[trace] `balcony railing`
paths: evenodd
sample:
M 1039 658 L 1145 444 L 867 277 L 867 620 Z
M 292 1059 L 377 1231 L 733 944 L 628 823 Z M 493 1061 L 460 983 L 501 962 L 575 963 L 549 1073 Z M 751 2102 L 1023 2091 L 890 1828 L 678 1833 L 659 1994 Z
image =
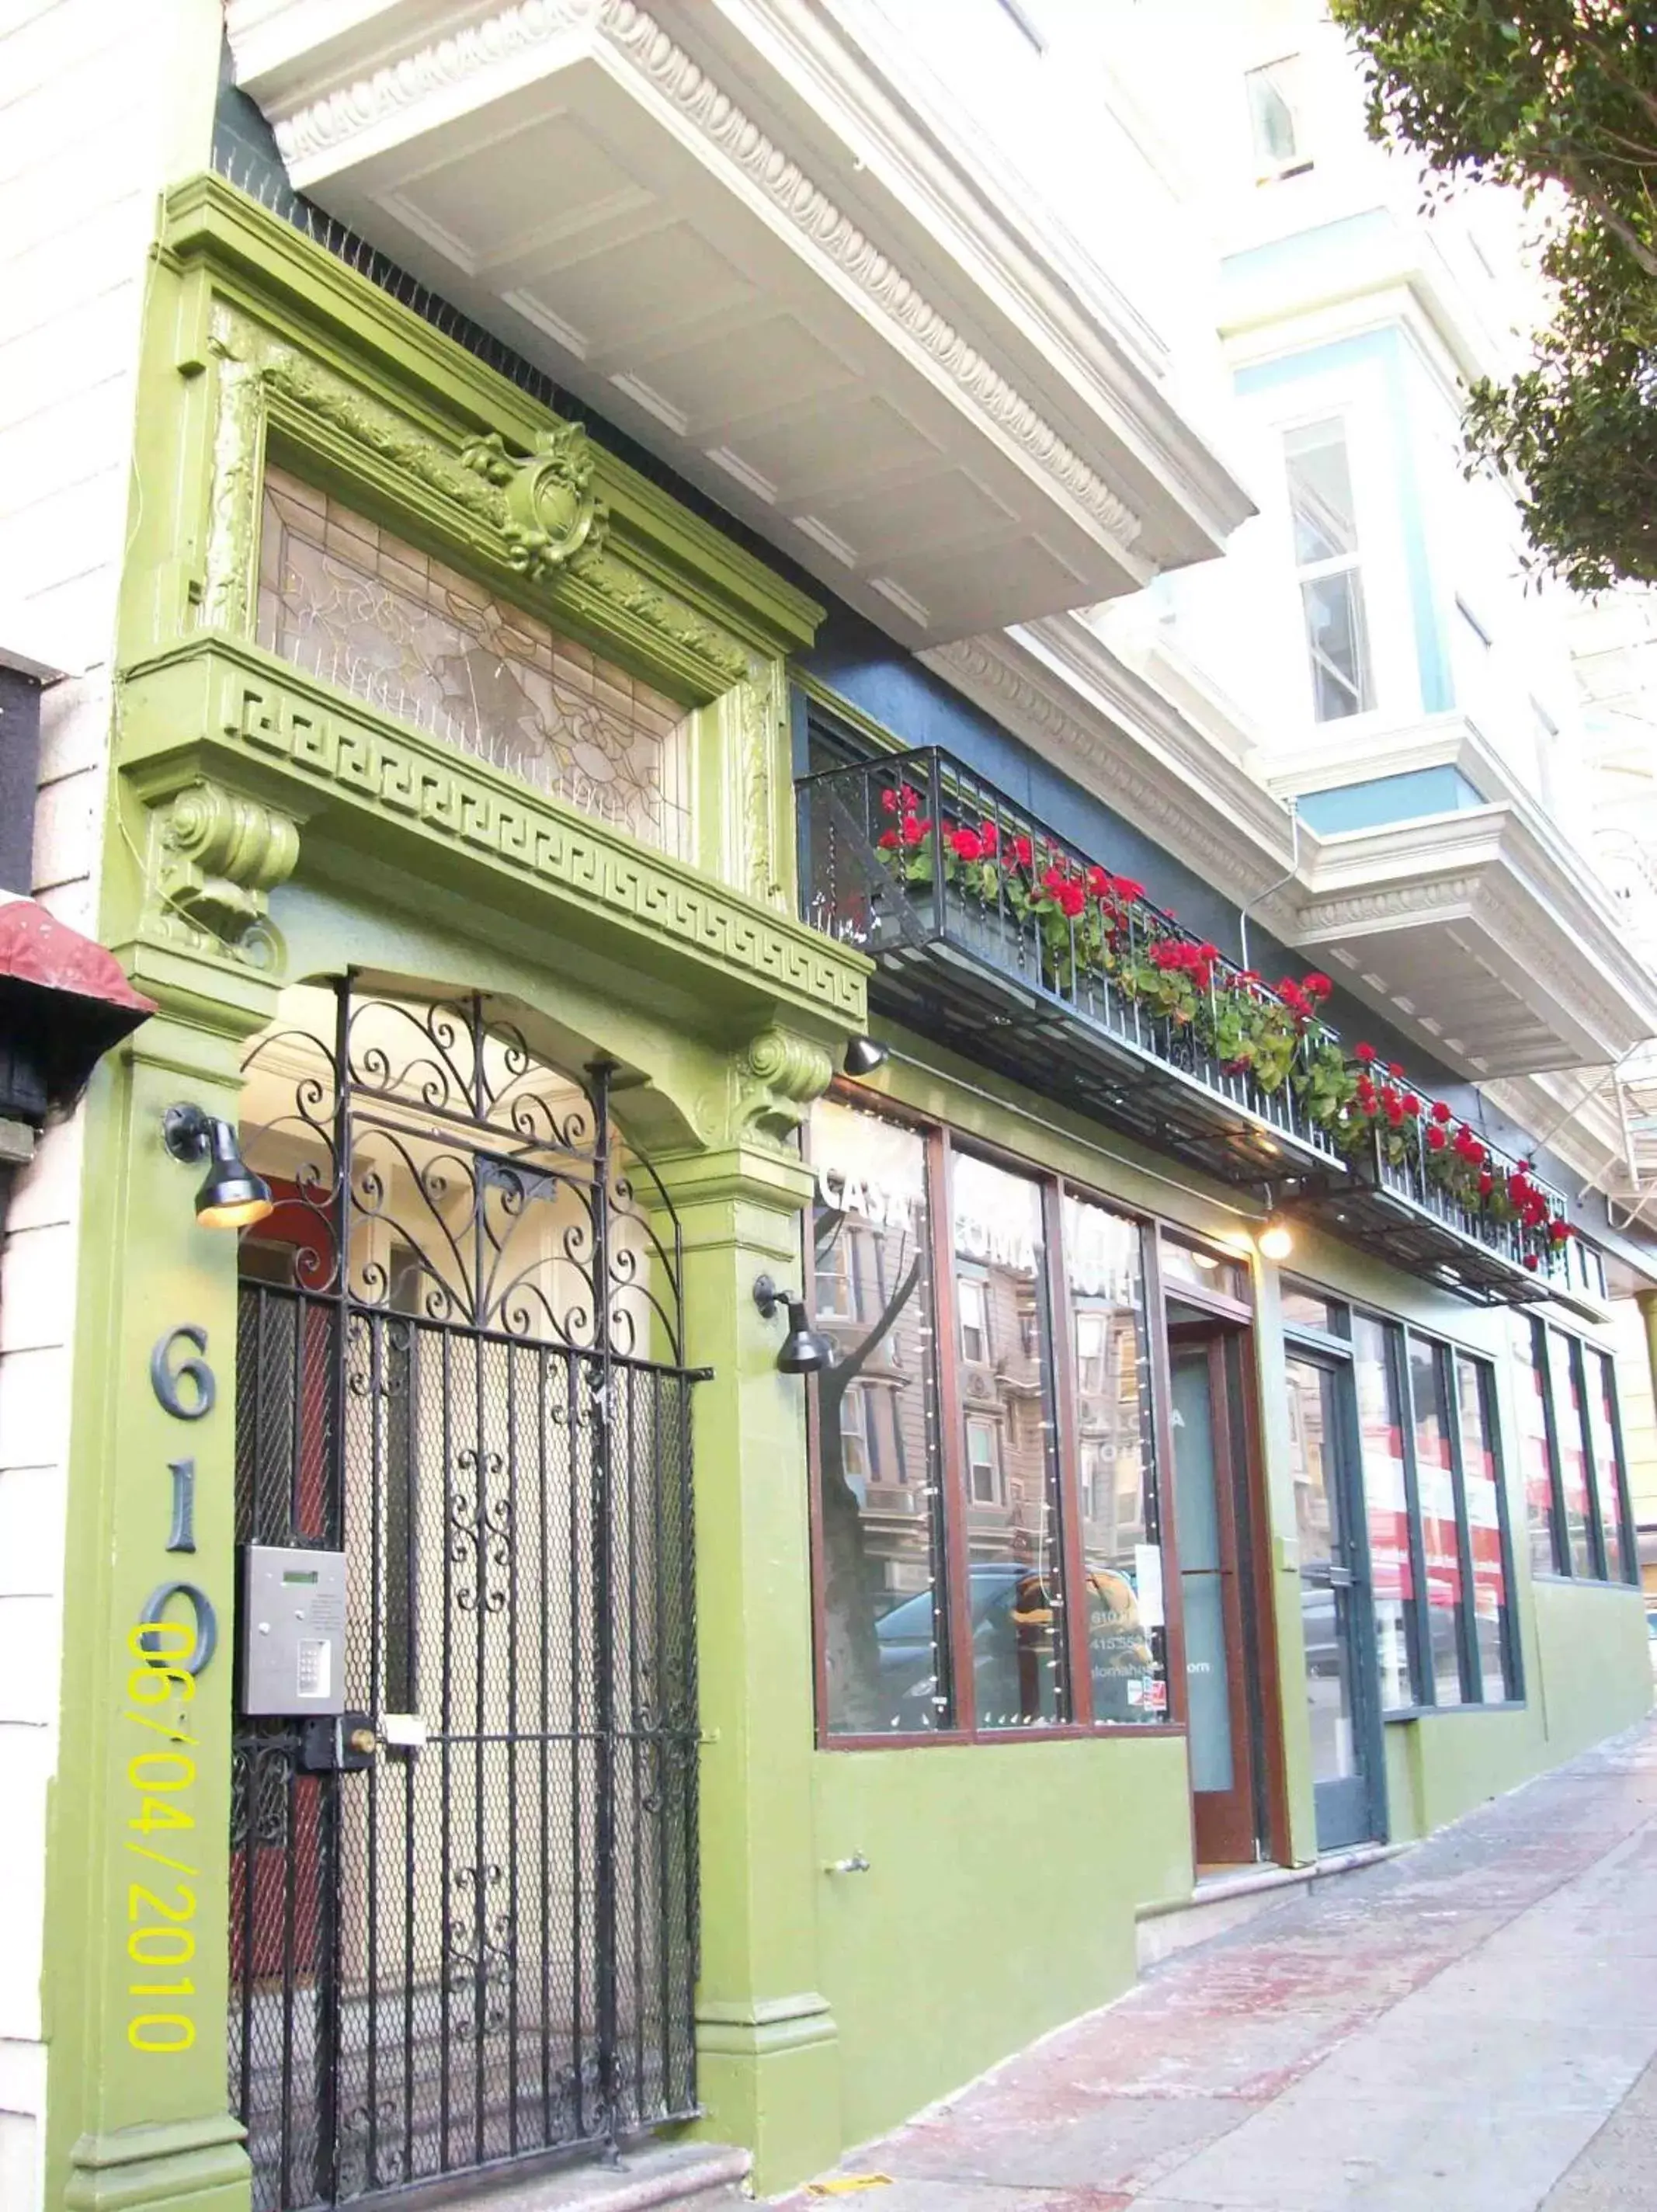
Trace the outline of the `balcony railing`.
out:
M 1294 1212 L 1304 1213 L 1344 1240 L 1478 1304 L 1519 1304 L 1570 1294 L 1566 1254 L 1552 1243 L 1547 1224 L 1567 1219 L 1567 1200 L 1526 1165 L 1479 1139 L 1484 1160 L 1465 1175 L 1476 1194 L 1479 1177 L 1488 1176 L 1495 1195 L 1519 1188 L 1534 1219 L 1528 1224 L 1508 1200 L 1508 1218 L 1461 1195 L 1435 1177 L 1425 1132 L 1430 1121 L 1417 1128 L 1411 1149 L 1397 1160 L 1388 1155 L 1382 1125 L 1350 1156 L 1354 1176 L 1340 1188 L 1314 1188 L 1292 1202 Z
M 949 754 L 929 748 L 817 771 L 798 784 L 803 910 L 812 925 L 874 957 L 871 1001 L 922 1033 L 1230 1181 L 1256 1182 L 1317 1171 L 1344 1184 L 1348 1177 L 1337 1146 L 1306 1110 L 1294 1078 L 1329 1032 L 1314 1020 L 1300 1023 L 1278 995 L 1251 980 L 1047 824 Z M 1259 1079 L 1237 1017 L 1259 1013 L 1274 1030 L 1269 1079 Z
M 1272 1184 L 1281 1202 L 1339 1237 L 1476 1303 L 1517 1303 L 1569 1292 L 1569 1267 L 1549 1227 L 1567 1216 L 1564 1199 L 1514 1158 L 1462 1133 L 1401 1076 L 1369 1074 L 1303 997 L 1286 996 L 1239 970 L 1144 896 L 954 757 L 929 748 L 820 769 L 797 784 L 803 911 L 811 925 L 873 957 L 871 1002 L 926 1036 L 1229 1182 Z M 1399 1099 L 1410 1107 L 1400 1122 L 1388 1117 Z

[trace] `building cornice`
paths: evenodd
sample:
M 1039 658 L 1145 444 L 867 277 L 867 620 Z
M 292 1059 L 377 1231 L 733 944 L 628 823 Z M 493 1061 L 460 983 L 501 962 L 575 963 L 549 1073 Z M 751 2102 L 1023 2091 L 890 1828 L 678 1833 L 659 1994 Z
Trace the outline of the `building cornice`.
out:
M 782 225 L 820 281 L 855 302 L 936 388 L 945 391 L 1116 560 L 1116 574 L 1076 585 L 1077 599 L 1144 581 L 1161 566 L 1209 556 L 1252 508 L 1241 486 L 1163 391 L 1125 303 L 1000 210 L 878 57 L 865 56 L 829 7 L 768 0 L 662 0 L 653 15 L 630 0 L 518 0 L 505 7 L 420 0 L 353 0 L 330 15 L 308 0 L 230 0 L 226 17 L 241 81 L 270 117 L 294 185 L 329 201 L 331 179 L 355 176 L 385 156 L 577 63 L 597 64 L 772 228 Z
M 970 639 L 922 654 L 926 664 L 1055 765 L 1105 800 L 1229 896 L 1252 904 L 1288 871 L 1293 843 L 1289 813 L 1082 621 L 1063 616 L 1002 635 Z M 1265 927 L 1277 928 L 1287 917 L 1272 903 L 1256 908 Z

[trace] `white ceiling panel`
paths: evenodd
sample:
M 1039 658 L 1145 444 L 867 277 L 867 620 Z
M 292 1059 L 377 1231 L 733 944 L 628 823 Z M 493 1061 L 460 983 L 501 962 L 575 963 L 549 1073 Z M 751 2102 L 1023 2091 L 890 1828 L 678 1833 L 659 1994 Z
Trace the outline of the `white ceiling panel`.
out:
M 746 109 L 781 56 L 755 52 L 737 87 L 677 40 L 696 38 L 696 10 L 676 14 L 672 33 L 640 10 L 561 4 L 481 13 L 475 1 L 386 0 L 359 34 L 349 22 L 322 37 L 317 10 L 280 0 L 229 0 L 229 33 L 300 188 L 667 460 L 907 642 L 926 643 L 1102 599 L 1142 583 L 1155 569 L 1137 543 L 1187 541 L 1192 558 L 1216 550 L 1247 501 L 1145 375 L 1126 404 L 1102 383 L 1088 405 L 1041 382 L 1077 374 L 1074 346 L 1035 350 L 944 239 L 901 267 L 866 224 L 869 156 L 829 161 L 784 143 L 779 108 Z M 1189 458 L 1188 477 L 1149 514 L 1143 423 L 1156 420 L 1158 454 Z M 890 103 L 869 110 L 870 149 L 901 118 Z M 904 158 L 944 159 L 914 137 Z M 1041 256 L 1041 241 L 1022 234 L 1017 252 Z

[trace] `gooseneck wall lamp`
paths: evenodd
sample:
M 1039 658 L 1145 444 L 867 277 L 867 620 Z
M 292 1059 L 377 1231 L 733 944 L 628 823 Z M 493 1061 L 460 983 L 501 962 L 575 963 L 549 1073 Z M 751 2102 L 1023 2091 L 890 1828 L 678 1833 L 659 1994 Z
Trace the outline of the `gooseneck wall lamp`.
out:
M 761 1274 L 753 1285 L 753 1295 L 760 1313 L 768 1321 L 774 1318 L 780 1306 L 786 1308 L 788 1330 L 775 1362 L 780 1372 L 805 1375 L 822 1371 L 832 1364 L 835 1349 L 829 1340 L 810 1327 L 804 1300 L 789 1291 L 780 1289 L 768 1274 Z
M 184 1164 L 207 1162 L 207 1174 L 195 1197 L 197 1221 L 208 1227 L 241 1230 L 270 1216 L 274 1203 L 269 1185 L 243 1162 L 235 1131 L 228 1121 L 206 1115 L 198 1106 L 180 1103 L 167 1109 L 163 1119 L 163 1144 L 170 1157 Z

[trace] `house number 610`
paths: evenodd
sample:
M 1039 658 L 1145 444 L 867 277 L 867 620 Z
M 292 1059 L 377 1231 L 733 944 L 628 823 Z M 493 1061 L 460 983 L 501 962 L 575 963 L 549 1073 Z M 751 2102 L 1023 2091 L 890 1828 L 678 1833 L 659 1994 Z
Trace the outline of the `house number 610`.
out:
M 208 1334 L 199 1324 L 184 1323 L 168 1330 L 156 1342 L 150 1355 L 149 1375 L 154 1395 L 164 1410 L 175 1419 L 191 1422 L 205 1418 L 216 1402 L 216 1378 L 207 1361 Z M 175 1581 L 162 1584 L 149 1595 L 141 1617 L 141 1627 L 158 1624 L 166 1603 L 174 1596 L 186 1598 L 196 1618 L 196 1635 L 192 1650 L 179 1663 L 192 1675 L 200 1672 L 212 1657 L 217 1641 L 216 1616 L 209 1597 L 194 1583 Z M 196 1470 L 193 1456 L 168 1462 L 172 1484 L 172 1521 L 165 1548 L 172 1553 L 193 1553 Z M 186 1357 L 176 1357 L 179 1346 L 190 1347 Z M 144 1646 L 159 1645 L 160 1638 L 147 1638 Z

